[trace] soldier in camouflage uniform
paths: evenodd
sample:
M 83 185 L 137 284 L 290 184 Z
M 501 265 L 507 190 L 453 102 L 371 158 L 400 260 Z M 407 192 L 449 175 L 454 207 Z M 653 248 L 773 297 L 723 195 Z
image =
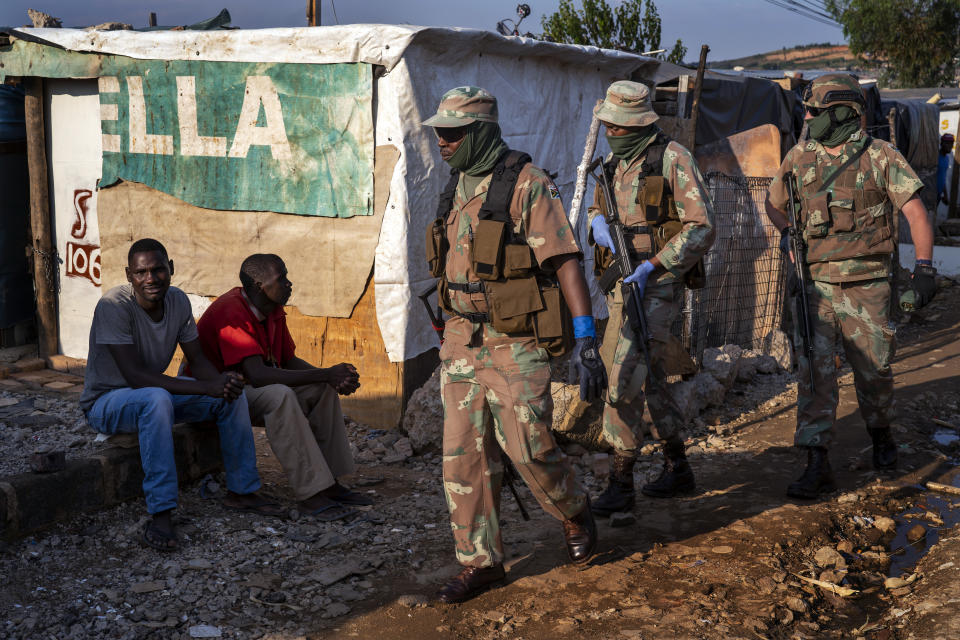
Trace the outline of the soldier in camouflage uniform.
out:
M 576 342 L 573 367 L 580 373 L 582 395 L 599 396 L 607 380 L 594 343 L 595 332 L 588 291 L 579 262 L 579 249 L 553 181 L 525 157 L 513 166 L 519 170 L 504 218 L 516 243 L 507 247 L 507 256 L 520 256 L 536 279 L 530 299 L 494 300 L 496 282 L 479 278 L 478 255 L 486 245 L 481 219 L 487 196 L 503 186 L 497 173 L 507 171 L 507 158 L 516 156 L 501 139 L 496 98 L 479 87 L 458 87 L 444 94 L 437 113 L 423 124 L 435 128 L 442 158 L 456 170 L 442 197 L 436 222 L 446 247 L 439 258 L 441 302 L 451 316 L 446 322 L 441 353 L 441 390 L 444 409 L 443 476 L 457 558 L 464 569 L 438 592 L 438 599 L 447 603 L 463 601 L 505 577 L 499 519 L 502 474 L 501 447 L 546 512 L 562 521 L 569 557 L 578 563 L 587 561 L 596 545 L 596 528 L 588 504 L 588 498 L 575 479 L 575 472 L 551 436 L 552 408 L 549 356 L 531 332 L 509 333 L 493 329 L 500 304 L 519 305 L 541 301 L 536 282 L 546 277 L 557 280 L 572 314 Z
M 613 83 L 595 114 L 606 127 L 608 141 L 613 152 L 607 163 L 607 170 L 613 169 L 611 186 L 637 269 L 625 280 L 639 282 L 651 337 L 648 347 L 652 363 L 645 362 L 643 350 L 623 312 L 621 288 L 616 285 L 608 295 L 609 320 L 603 342 L 602 356 L 610 365 L 609 387 L 602 418 L 603 436 L 614 452 L 610 482 L 605 492 L 593 502 L 594 514 L 603 515 L 632 508 L 635 498 L 633 471 L 638 443 L 635 433 L 640 427 L 646 399 L 653 419 L 650 433 L 664 444 L 664 468 L 659 478 L 641 488 L 645 496 L 668 497 L 695 490 L 695 482 L 679 432 L 683 418 L 666 388 L 665 379 L 678 357 L 686 357 L 670 329 L 681 308 L 685 279 L 691 271 L 702 267 L 701 259 L 714 241 L 713 207 L 697 165 L 689 150 L 666 137 L 655 123 L 658 117 L 651 107 L 649 89 L 643 84 L 623 80 Z M 603 252 L 613 246 L 603 212 L 602 196 L 598 188 L 593 206 L 589 210 L 590 240 L 606 250 L 598 252 L 598 262 L 605 266 L 612 258 Z
M 827 452 L 832 442 L 838 396 L 834 348 L 840 341 L 854 372 L 855 389 L 862 416 L 873 442 L 873 465 L 878 469 L 894 469 L 898 453 L 890 431 L 893 408 L 893 378 L 890 364 L 894 349 L 895 328 L 889 317 L 891 256 L 896 240 L 894 217 L 900 209 L 910 225 L 917 258 L 910 292 L 918 307 L 929 302 L 936 290 L 932 256 L 933 234 L 926 210 L 917 194 L 923 185 L 902 155 L 890 143 L 870 138 L 862 128 L 864 101 L 857 79 L 847 74 L 829 74 L 812 81 L 805 94 L 806 119 L 812 140 L 799 143 L 788 152 L 769 189 L 766 212 L 782 234 L 781 248 L 792 264 L 796 257 L 789 250 L 790 219 L 784 212 L 793 205 L 805 250 L 801 265 L 809 275 L 805 275 L 813 346 L 813 362 L 798 348 L 798 400 L 795 445 L 807 450 L 808 463 L 803 475 L 786 489 L 789 496 L 810 499 L 835 488 Z M 787 179 L 792 181 L 795 203 L 788 202 Z M 810 367 L 813 371 L 814 389 L 810 385 Z M 797 288 L 796 278 L 791 278 L 791 288 Z

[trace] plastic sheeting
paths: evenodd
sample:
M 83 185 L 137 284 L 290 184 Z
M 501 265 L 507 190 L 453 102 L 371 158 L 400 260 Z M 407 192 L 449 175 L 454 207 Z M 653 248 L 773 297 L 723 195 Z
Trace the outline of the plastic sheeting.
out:
M 433 132 L 419 124 L 434 111 L 442 93 L 456 85 L 475 84 L 486 88 L 499 98 L 501 127 L 510 146 L 529 152 L 540 167 L 558 174 L 556 180 L 566 206 L 573 196 L 575 173 L 592 115 L 592 106 L 612 81 L 636 76 L 657 84 L 691 71 L 650 58 L 590 47 L 557 44 L 522 38 L 507 38 L 485 31 L 382 25 L 357 25 L 342 27 L 221 31 L 217 32 L 93 32 L 63 29 L 23 29 L 34 42 L 45 41 L 68 50 L 154 59 L 321 63 L 366 62 L 384 66 L 375 88 L 375 144 L 399 146 L 402 155 L 393 173 L 374 263 L 374 281 L 378 324 L 391 362 L 410 359 L 438 344 L 421 304 L 414 293 L 428 282 L 422 243 L 426 224 L 433 218 L 440 190 L 449 170 L 440 159 Z M 26 75 L 72 78 L 54 65 L 48 70 L 33 68 Z M 95 59 L 84 71 L 96 77 Z M 605 315 L 605 309 L 597 305 L 594 312 Z
M 793 113 L 797 96 L 792 92 L 782 90 L 777 84 L 765 79 L 747 76 L 729 76 L 717 74 L 711 74 L 704 79 L 699 106 L 696 136 L 697 145 L 708 144 L 734 134 L 766 124 L 775 124 L 780 132 L 788 149 L 794 139 Z

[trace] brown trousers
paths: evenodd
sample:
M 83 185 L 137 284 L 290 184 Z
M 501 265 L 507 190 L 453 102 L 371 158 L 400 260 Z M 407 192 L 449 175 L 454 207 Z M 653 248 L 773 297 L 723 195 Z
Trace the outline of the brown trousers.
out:
M 304 500 L 333 485 L 337 477 L 349 474 L 355 470 L 337 392 L 330 385 L 320 383 L 294 387 L 278 384 L 268 385 L 257 388 L 247 385 L 245 391 L 253 424 L 264 426 L 272 449 L 283 467 L 297 500 Z

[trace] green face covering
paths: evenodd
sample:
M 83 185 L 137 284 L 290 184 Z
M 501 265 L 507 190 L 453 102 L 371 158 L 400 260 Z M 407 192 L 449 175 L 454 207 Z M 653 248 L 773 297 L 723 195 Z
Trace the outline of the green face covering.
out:
M 812 138 L 827 147 L 833 147 L 844 143 L 854 133 L 860 129 L 860 116 L 856 110 L 843 104 L 825 110 L 818 115 L 808 120 L 808 130 Z
M 458 148 L 447 161 L 450 166 L 472 176 L 482 175 L 490 172 L 501 155 L 509 149 L 501 137 L 501 129 L 497 123 L 477 121 L 471 125 Z
M 655 125 L 650 125 L 639 130 L 620 136 L 613 136 L 607 133 L 606 138 L 611 149 L 614 155 L 620 159 L 628 161 L 632 160 L 641 154 L 655 137 L 659 130 Z

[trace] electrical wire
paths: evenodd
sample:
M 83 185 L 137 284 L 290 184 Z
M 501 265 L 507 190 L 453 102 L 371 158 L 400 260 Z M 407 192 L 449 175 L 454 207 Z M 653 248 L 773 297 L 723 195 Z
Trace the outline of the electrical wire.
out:
M 329 0 L 331 1 L 331 5 L 335 19 L 336 22 L 339 26 L 339 21 L 336 10 L 334 0 Z
M 812 13 L 798 8 L 792 4 L 788 4 L 789 0 L 764 0 L 769 3 L 825 25 L 837 28 L 841 28 L 840 25 L 831 19 L 826 19 L 817 14 Z
M 809 12 L 822 17 L 833 22 L 833 16 L 817 9 L 807 3 L 796 0 L 785 0 L 790 4 Z

